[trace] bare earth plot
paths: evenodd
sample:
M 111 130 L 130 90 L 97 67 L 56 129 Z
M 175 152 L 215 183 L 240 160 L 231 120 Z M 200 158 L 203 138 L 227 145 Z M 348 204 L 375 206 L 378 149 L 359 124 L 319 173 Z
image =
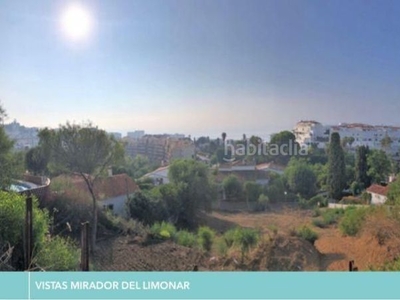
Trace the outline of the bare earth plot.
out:
M 284 236 L 288 239 L 293 228 L 298 228 L 303 225 L 308 225 L 319 234 L 319 238 L 315 243 L 315 249 L 320 253 L 319 270 L 338 271 L 348 271 L 348 260 L 355 260 L 357 267 L 361 270 L 368 270 L 372 267 L 379 267 L 387 261 L 393 259 L 399 252 L 400 245 L 398 241 L 381 245 L 379 244 L 377 239 L 369 232 L 363 232 L 360 236 L 354 237 L 347 237 L 342 235 L 336 225 L 323 229 L 312 226 L 312 211 L 289 207 L 275 207 L 272 211 L 261 213 L 235 212 L 236 213 L 222 212 L 213 212 L 209 217 L 211 226 L 223 221 L 227 224 L 233 224 L 245 227 L 260 228 L 263 233 L 270 234 L 272 229 L 276 228 L 279 234 Z M 292 258 L 300 253 L 308 252 L 295 247 L 290 247 L 295 253 L 286 253 L 287 257 Z M 304 270 L 315 270 L 315 258 L 312 263 L 304 266 Z M 223 229 L 214 226 L 215 230 Z

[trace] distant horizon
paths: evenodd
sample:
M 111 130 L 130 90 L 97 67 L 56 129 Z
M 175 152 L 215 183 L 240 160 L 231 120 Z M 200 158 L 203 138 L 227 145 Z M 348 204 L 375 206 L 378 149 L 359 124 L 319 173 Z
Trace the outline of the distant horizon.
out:
M 185 130 L 177 131 L 168 131 L 158 130 L 148 131 L 142 128 L 125 130 L 114 129 L 104 128 L 93 123 L 93 125 L 97 126 L 101 129 L 109 133 L 120 133 L 122 137 L 126 137 L 128 132 L 140 131 L 143 130 L 146 135 L 160 135 L 167 134 L 171 135 L 178 134 L 182 134 L 186 137 L 191 136 L 191 138 L 208 137 L 215 139 L 220 138 L 223 132 L 227 133 L 227 139 L 239 140 L 243 138 L 243 133 L 249 139 L 252 135 L 261 137 L 265 141 L 269 141 L 272 135 L 277 133 L 281 131 L 292 131 L 297 123 L 301 121 L 315 121 L 320 123 L 326 126 L 336 126 L 340 124 L 357 124 L 361 123 L 366 125 L 379 126 L 398 126 L 400 125 L 384 123 L 380 124 L 376 124 L 361 122 L 338 122 L 333 124 L 324 122 L 320 120 L 308 118 L 308 119 L 299 120 L 294 123 L 292 127 L 288 128 L 284 128 L 270 133 L 259 130 L 255 130 L 241 133 L 236 132 L 222 131 L 218 133 L 214 132 L 192 133 L 183 131 Z M 15 121 L 21 125 L 30 128 L 58 128 L 59 126 L 67 123 L 67 121 L 56 126 L 35 126 L 25 124 L 21 122 L 15 118 L 10 122 L 11 117 L 7 117 L 4 123 L 6 125 L 13 123 Z M 79 124 L 83 122 L 70 122 Z

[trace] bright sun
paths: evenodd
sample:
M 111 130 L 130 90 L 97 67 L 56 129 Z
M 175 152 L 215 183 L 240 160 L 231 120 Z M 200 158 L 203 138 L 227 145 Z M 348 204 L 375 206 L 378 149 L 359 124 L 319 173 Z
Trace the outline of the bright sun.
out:
M 62 15 L 61 23 L 64 33 L 70 38 L 76 40 L 81 40 L 86 38 L 90 35 L 93 25 L 93 21 L 91 16 L 87 10 L 82 6 L 76 3 L 68 6 Z

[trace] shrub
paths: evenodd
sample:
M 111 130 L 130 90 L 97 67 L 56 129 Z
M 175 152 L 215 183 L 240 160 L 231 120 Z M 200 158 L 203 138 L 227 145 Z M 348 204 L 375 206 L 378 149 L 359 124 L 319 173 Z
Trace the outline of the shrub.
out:
M 12 265 L 15 269 L 20 270 L 23 268 L 24 261 L 23 244 L 23 232 L 25 216 L 25 196 L 14 193 L 9 193 L 0 191 L 0 241 L 1 245 L 8 243 L 14 248 L 12 255 Z M 40 251 L 46 239 L 46 234 L 48 233 L 50 220 L 47 211 L 39 209 L 38 201 L 35 197 L 33 200 L 33 235 L 34 249 L 36 251 Z
M 224 239 L 222 238 L 216 240 L 216 246 L 217 252 L 219 256 L 226 256 L 228 252 L 228 247 Z
M 243 262 L 245 254 L 249 251 L 251 247 L 255 246 L 258 242 L 259 238 L 259 232 L 253 229 L 249 228 L 237 228 L 234 235 L 235 243 L 239 246 L 241 250 L 242 260 Z
M 309 207 L 308 201 L 306 199 L 302 198 L 300 198 L 298 202 L 299 208 L 302 209 L 308 209 Z
M 238 200 L 242 197 L 243 191 L 242 185 L 237 176 L 233 175 L 230 175 L 224 179 L 222 183 L 226 193 L 226 196 L 228 200 Z
M 323 212 L 322 216 L 323 222 L 327 225 L 329 225 L 337 223 L 340 218 L 344 215 L 345 210 L 340 208 L 337 208 L 333 209 L 328 209 Z
M 150 228 L 150 235 L 155 238 L 164 239 L 169 239 L 174 237 L 176 233 L 176 229 L 174 225 L 163 221 L 164 222 L 159 223 L 159 222 L 154 223 Z
M 47 271 L 72 271 L 77 270 L 79 259 L 79 252 L 77 247 L 73 241 L 68 238 L 66 239 L 58 236 L 51 238 L 45 242 L 42 248 L 37 255 L 32 261 L 41 269 Z
M 312 222 L 313 225 L 320 228 L 326 228 L 327 226 L 327 225 L 323 220 L 319 219 L 314 219 Z
M 346 209 L 343 217 L 339 225 L 339 227 L 342 233 L 346 235 L 353 236 L 357 235 L 363 224 L 365 217 L 366 213 L 366 209 L 360 208 L 350 208 Z
M 319 217 L 321 214 L 321 212 L 319 208 L 315 208 L 313 211 L 313 213 L 312 217 Z
M 325 202 L 325 198 L 324 197 L 320 195 L 317 195 L 313 197 L 307 201 L 309 206 L 312 207 L 316 206 L 321 207 L 323 206 L 321 205 Z
M 164 221 L 168 218 L 168 213 L 164 202 L 161 200 L 154 197 L 149 193 L 140 192 L 135 193 L 129 200 L 128 203 L 128 209 L 129 213 L 132 218 L 137 219 L 147 225 L 151 225 L 155 222 L 159 222 Z
M 261 194 L 262 190 L 262 186 L 253 181 L 246 181 L 243 186 L 243 189 L 247 199 L 250 202 L 256 202 L 259 198 Z
M 207 252 L 211 250 L 213 242 L 214 236 L 215 238 L 215 233 L 211 228 L 204 226 L 203 226 L 199 228 L 198 233 L 199 243 L 201 246 L 203 250 L 207 251 Z
M 177 244 L 187 247 L 193 247 L 197 245 L 197 240 L 195 234 L 192 233 L 186 230 L 181 230 L 176 233 L 175 238 Z
M 314 245 L 315 242 L 318 238 L 318 234 L 307 226 L 305 225 L 304 225 L 297 231 L 297 235 L 302 238 L 310 242 Z
M 269 198 L 265 194 L 261 194 L 256 202 L 253 207 L 253 210 L 256 211 L 265 211 L 267 209 L 269 202 Z
M 228 248 L 231 248 L 233 245 L 235 241 L 235 229 L 230 229 L 224 233 L 223 238 Z

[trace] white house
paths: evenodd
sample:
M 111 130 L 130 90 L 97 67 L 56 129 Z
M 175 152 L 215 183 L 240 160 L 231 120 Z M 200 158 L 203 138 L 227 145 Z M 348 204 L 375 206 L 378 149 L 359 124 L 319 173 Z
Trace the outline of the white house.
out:
M 388 186 L 384 186 L 376 184 L 374 184 L 367 188 L 367 192 L 371 195 L 371 204 L 376 205 L 384 204 L 387 200 L 387 198 Z
M 135 182 L 126 174 L 119 174 L 102 178 L 98 178 L 95 182 L 94 191 L 100 208 L 111 210 L 116 215 L 127 217 L 126 204 L 129 196 L 133 195 L 139 189 Z M 62 175 L 52 180 L 55 182 L 60 178 L 68 181 L 72 188 L 86 193 L 89 198 L 90 196 L 86 183 L 80 175 L 65 176 L 67 175 Z
M 168 175 L 169 167 L 170 166 L 165 166 L 159 168 L 154 171 L 151 172 L 144 175 L 143 178 L 151 178 L 156 185 L 165 184 L 169 183 Z

